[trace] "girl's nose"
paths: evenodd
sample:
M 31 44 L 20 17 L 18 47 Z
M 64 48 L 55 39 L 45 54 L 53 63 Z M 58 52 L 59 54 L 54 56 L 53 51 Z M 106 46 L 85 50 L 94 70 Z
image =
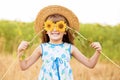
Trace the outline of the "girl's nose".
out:
M 53 31 L 57 31 L 57 28 L 55 27 L 54 26 Z

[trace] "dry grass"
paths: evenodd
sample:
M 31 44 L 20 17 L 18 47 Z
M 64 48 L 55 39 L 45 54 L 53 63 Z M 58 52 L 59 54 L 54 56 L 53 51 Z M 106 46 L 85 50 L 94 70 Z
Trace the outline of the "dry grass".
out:
M 72 59 L 71 62 L 71 66 L 73 70 L 74 80 L 120 80 L 120 69 L 119 69 L 109 62 L 104 63 L 98 62 L 94 69 L 89 69 L 85 67 L 85 66 L 78 62 L 74 59 Z M 14 64 L 7 74 L 3 80 L 37 80 L 37 76 L 39 75 L 39 71 L 41 66 L 41 59 L 39 60 L 31 67 L 27 70 L 25 71 L 21 71 L 19 65 L 17 61 L 16 64 Z M 15 58 L 11 57 L 13 56 L 8 56 L 0 55 L 0 79 L 1 79 L 3 75 L 11 64 L 15 61 Z

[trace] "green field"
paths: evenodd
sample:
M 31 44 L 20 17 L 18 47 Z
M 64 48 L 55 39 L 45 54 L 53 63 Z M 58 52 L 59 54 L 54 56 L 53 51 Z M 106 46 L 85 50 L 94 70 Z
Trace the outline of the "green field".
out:
M 82 24 L 81 22 L 80 27 L 80 33 L 85 36 L 88 40 L 93 41 L 99 41 L 101 44 L 103 49 L 103 53 L 113 60 L 118 61 L 120 61 L 120 53 L 119 55 L 120 51 L 120 24 L 113 26 L 108 25 L 92 24 Z M 34 30 L 34 22 L 27 23 L 23 22 L 13 21 L 1 20 L 0 23 L 0 53 L 3 54 L 14 54 L 16 51 L 19 44 L 22 40 L 25 40 L 30 41 L 35 35 L 36 34 Z M 89 43 L 81 38 L 82 37 L 76 37 L 75 42 L 75 44 L 81 51 L 82 52 L 87 56 L 88 56 L 88 57 L 92 55 L 94 50 L 93 49 L 89 47 Z M 35 38 L 37 39 L 33 42 L 32 46 L 36 47 L 33 45 L 39 45 L 39 38 Z M 106 58 L 102 56 L 101 55 L 101 59 L 103 60 Z

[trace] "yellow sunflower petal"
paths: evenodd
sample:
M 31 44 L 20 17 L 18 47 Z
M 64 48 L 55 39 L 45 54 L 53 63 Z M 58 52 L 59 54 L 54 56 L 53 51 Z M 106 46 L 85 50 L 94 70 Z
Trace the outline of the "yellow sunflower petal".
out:
M 54 27 L 54 23 L 52 21 L 48 20 L 44 23 L 44 29 L 47 31 L 52 31 Z
M 65 25 L 64 21 L 60 21 L 56 23 L 57 30 L 61 32 L 64 32 L 66 29 L 66 23 Z

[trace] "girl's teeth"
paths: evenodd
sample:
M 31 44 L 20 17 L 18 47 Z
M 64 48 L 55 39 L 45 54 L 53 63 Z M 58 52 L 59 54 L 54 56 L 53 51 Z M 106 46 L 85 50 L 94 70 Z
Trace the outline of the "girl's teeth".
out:
M 56 33 L 52 34 L 55 35 L 59 35 Z
M 59 33 L 52 33 L 52 35 L 59 35 Z

